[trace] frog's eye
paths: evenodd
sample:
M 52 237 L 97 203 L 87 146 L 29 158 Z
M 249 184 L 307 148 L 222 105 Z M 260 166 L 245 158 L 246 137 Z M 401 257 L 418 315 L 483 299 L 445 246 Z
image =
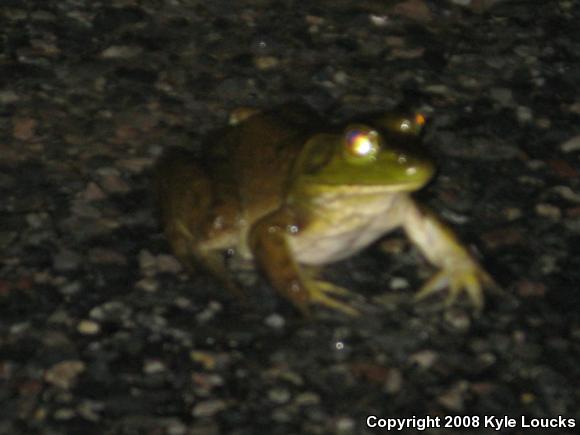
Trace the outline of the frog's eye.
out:
M 426 121 L 426 119 L 424 115 L 420 113 L 416 113 L 415 116 L 415 122 L 418 126 L 422 127 L 425 125 Z
M 364 127 L 353 126 L 347 129 L 345 136 L 345 156 L 348 161 L 365 163 L 374 160 L 380 149 L 380 138 L 377 131 Z

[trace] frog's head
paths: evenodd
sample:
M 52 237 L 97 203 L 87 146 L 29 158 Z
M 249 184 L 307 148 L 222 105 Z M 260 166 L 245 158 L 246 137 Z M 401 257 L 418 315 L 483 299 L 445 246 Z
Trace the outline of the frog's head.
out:
M 388 114 L 371 120 L 368 124 L 350 124 L 340 134 L 320 134 L 313 137 L 307 142 L 294 168 L 293 183 L 298 190 L 306 189 L 310 191 L 342 191 L 354 193 L 385 193 L 410 192 L 420 189 L 430 180 L 434 172 L 434 165 L 421 149 L 418 142 L 424 120 L 421 116 L 411 117 L 394 114 Z

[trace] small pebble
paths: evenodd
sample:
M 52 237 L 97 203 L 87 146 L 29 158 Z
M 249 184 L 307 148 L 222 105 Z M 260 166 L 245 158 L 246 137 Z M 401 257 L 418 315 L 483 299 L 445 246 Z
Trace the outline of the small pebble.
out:
M 115 168 L 107 167 L 105 168 L 101 168 L 97 171 L 100 177 L 100 184 L 105 191 L 109 193 L 126 193 L 131 189 L 127 183 L 121 176 L 120 172 Z
M 577 193 L 572 189 L 568 186 L 562 185 L 558 186 L 556 186 L 552 188 L 553 191 L 559 194 L 562 198 L 574 203 L 580 203 L 580 194 Z
M 89 315 L 90 318 L 103 322 L 104 321 L 116 321 L 123 320 L 127 318 L 131 315 L 132 311 L 131 309 L 121 302 L 117 301 L 110 301 L 96 307 L 90 310 Z
M 429 85 L 425 87 L 425 91 L 428 93 L 439 95 L 449 95 L 450 93 L 450 89 L 445 85 L 440 84 L 442 85 Z
M 571 152 L 579 151 L 580 149 L 580 134 L 569 139 L 560 145 L 560 149 L 564 152 L 568 153 Z
M 58 252 L 53 258 L 53 266 L 57 271 L 61 272 L 72 271 L 78 269 L 81 263 L 82 257 L 78 253 L 71 250 L 66 249 Z
M 464 409 L 465 397 L 466 393 L 468 389 L 469 385 L 466 381 L 460 381 L 455 385 L 448 390 L 437 398 L 437 401 L 446 408 L 451 411 L 456 412 L 460 412 Z
M 144 291 L 149 293 L 153 293 L 157 291 L 159 287 L 159 283 L 152 277 L 147 277 L 140 280 L 135 284 L 136 288 L 137 288 Z
M 470 316 L 462 310 L 450 309 L 445 312 L 444 317 L 445 321 L 455 329 L 459 331 L 466 332 L 470 328 L 471 324 Z
M 519 296 L 526 298 L 533 298 L 544 297 L 547 291 L 546 286 L 540 282 L 532 281 L 523 279 L 517 282 L 516 287 Z
M 200 364 L 207 370 L 214 370 L 216 366 L 216 358 L 214 354 L 210 352 L 200 351 L 190 351 L 190 358 L 191 360 Z
M 254 63 L 259 70 L 269 70 L 274 68 L 278 66 L 280 62 L 278 58 L 271 56 L 261 56 L 255 58 Z
M 93 182 L 89 182 L 87 186 L 81 196 L 83 199 L 89 202 L 94 201 L 104 200 L 107 196 L 103 191 L 97 184 Z
M 163 362 L 158 360 L 147 360 L 144 364 L 143 369 L 144 373 L 149 374 L 149 375 L 163 372 L 167 370 L 167 368 Z
M 514 207 L 508 207 L 504 209 L 503 208 L 502 213 L 506 220 L 511 221 L 517 220 L 518 219 L 522 217 L 523 213 L 521 209 Z
M 377 27 L 385 27 L 389 24 L 389 19 L 388 15 L 377 15 L 371 14 L 369 17 L 369 22 L 370 20 L 371 24 Z
M 102 402 L 93 400 L 83 400 L 76 408 L 78 414 L 86 420 L 93 422 L 99 421 L 100 417 L 99 413 L 102 412 L 105 406 Z
M 156 267 L 156 258 L 147 250 L 143 249 L 139 252 L 138 259 L 139 263 L 139 267 L 142 273 L 147 276 L 155 273 Z
M 75 411 L 69 408 L 62 408 L 57 410 L 56 410 L 54 414 L 53 415 L 56 421 L 57 420 L 63 421 L 70 420 L 75 417 Z
M 501 88 L 495 87 L 490 90 L 490 94 L 491 98 L 498 102 L 501 106 L 509 106 L 513 104 L 513 94 L 511 90 L 507 88 Z
M 303 392 L 305 393 L 301 393 L 297 394 L 293 401 L 296 405 L 301 406 L 299 405 L 306 406 L 311 406 L 319 404 L 321 400 L 320 396 L 318 394 L 311 392 Z
M 158 272 L 176 274 L 180 273 L 183 269 L 181 264 L 174 256 L 166 254 L 161 254 L 156 257 L 156 264 Z
M 45 381 L 55 386 L 68 390 L 75 384 L 78 377 L 86 369 L 84 362 L 77 360 L 66 360 L 58 363 L 46 370 L 44 377 Z
M 420 368 L 425 369 L 429 369 L 436 362 L 439 357 L 435 351 L 431 350 L 423 350 L 410 355 L 409 362 L 417 364 Z
M 393 277 L 390 281 L 389 286 L 391 289 L 396 290 L 401 290 L 409 288 L 409 283 L 407 279 L 400 277 Z
M 355 432 L 356 422 L 352 418 L 348 417 L 338 417 L 335 423 L 335 430 L 338 435 L 347 435 L 357 433 Z
M 421 23 L 425 23 L 431 21 L 432 18 L 430 9 L 424 0 L 403 0 L 402 2 L 398 2 L 391 8 L 390 12 L 394 15 L 398 15 Z
M 99 264 L 108 264 L 127 265 L 127 259 L 124 255 L 117 251 L 111 249 L 103 248 L 94 248 L 89 251 L 88 255 L 90 263 Z
M 274 388 L 268 391 L 268 397 L 271 402 L 278 404 L 283 404 L 288 402 L 291 396 L 290 392 L 286 389 L 282 388 Z
M 77 328 L 78 332 L 84 335 L 94 335 L 99 333 L 100 331 L 100 324 L 91 320 L 82 320 L 78 323 Z
M 550 204 L 542 203 L 536 205 L 535 210 L 539 216 L 555 220 L 561 219 L 562 212 L 561 212 L 560 208 Z
M 35 119 L 31 118 L 14 118 L 13 121 L 13 136 L 17 139 L 23 141 L 27 141 L 33 139 L 35 136 L 35 132 L 38 123 Z
M 528 123 L 533 120 L 533 113 L 531 109 L 531 108 L 523 106 L 518 106 L 516 110 L 516 116 L 519 122 L 523 124 Z
M 143 49 L 137 46 L 118 45 L 116 46 L 111 46 L 103 50 L 100 54 L 101 57 L 105 59 L 123 59 L 137 57 L 142 53 Z
M 403 384 L 403 378 L 402 374 L 400 370 L 395 368 L 391 368 L 388 372 L 387 378 L 386 378 L 384 386 L 384 391 L 388 394 L 394 395 L 400 392 Z
M 47 225 L 48 217 L 45 213 L 31 213 L 26 215 L 26 220 L 28 224 L 31 228 L 38 229 L 39 229 Z
M 120 168 L 128 171 L 137 174 L 142 172 L 153 165 L 154 159 L 147 157 L 137 157 L 133 158 L 127 159 L 122 159 L 116 162 L 116 166 Z
M 20 100 L 20 97 L 14 92 L 10 90 L 3 90 L 5 91 L 0 91 L 0 104 L 7 105 L 13 103 L 14 103 Z
M 197 418 L 210 417 L 227 408 L 227 404 L 222 400 L 208 400 L 199 403 L 195 405 L 192 411 L 192 415 Z
M 274 329 L 279 330 L 283 328 L 284 328 L 286 322 L 284 317 L 278 314 L 275 313 L 270 315 L 265 319 L 265 324 L 271 328 Z
M 62 286 L 59 290 L 61 294 L 70 296 L 75 294 L 79 292 L 81 290 L 82 286 L 81 282 L 77 281 L 73 281 Z

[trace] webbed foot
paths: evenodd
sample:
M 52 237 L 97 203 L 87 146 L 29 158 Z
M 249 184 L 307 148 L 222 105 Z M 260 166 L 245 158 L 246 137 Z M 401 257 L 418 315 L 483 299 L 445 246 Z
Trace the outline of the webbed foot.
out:
M 345 303 L 337 299 L 336 296 L 341 296 L 341 297 L 354 295 L 352 292 L 344 288 L 325 281 L 317 280 L 308 280 L 305 286 L 309 296 L 309 302 L 318 304 L 336 310 L 353 317 L 360 315 L 359 311 Z
M 438 272 L 426 282 L 415 296 L 416 301 L 422 300 L 437 292 L 442 291 L 447 288 L 449 292 L 444 305 L 449 306 L 455 302 L 461 293 L 465 292 L 475 309 L 479 311 L 484 307 L 484 297 L 483 293 L 485 288 L 498 288 L 498 286 L 488 273 L 483 270 L 477 263 L 471 263 L 459 267 L 444 269 Z

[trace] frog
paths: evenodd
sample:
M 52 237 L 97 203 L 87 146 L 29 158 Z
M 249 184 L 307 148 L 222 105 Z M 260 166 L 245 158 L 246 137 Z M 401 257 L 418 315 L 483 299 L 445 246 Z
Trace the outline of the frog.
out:
M 155 185 L 164 232 L 175 255 L 189 271 L 202 269 L 219 279 L 229 289 L 243 295 L 227 264 L 226 257 L 233 255 L 257 266 L 281 297 L 308 316 L 314 307 L 322 307 L 356 317 L 361 312 L 347 301 L 351 291 L 319 277 L 325 266 L 353 256 L 394 230 L 401 228 L 411 242 L 437 270 L 415 295 L 417 301 L 447 290 L 445 305 L 451 305 L 464 293 L 475 309 L 483 309 L 485 288 L 495 286 L 495 282 L 447 224 L 433 212 L 413 198 L 413 194 L 431 182 L 436 170 L 433 160 L 421 145 L 426 118 L 420 113 L 398 109 L 356 117 L 346 122 L 327 122 L 317 111 L 302 103 L 286 103 L 268 110 L 246 108 L 235 111 L 228 125 L 212 132 L 199 153 L 183 148 L 169 148 L 160 156 L 155 166 Z

